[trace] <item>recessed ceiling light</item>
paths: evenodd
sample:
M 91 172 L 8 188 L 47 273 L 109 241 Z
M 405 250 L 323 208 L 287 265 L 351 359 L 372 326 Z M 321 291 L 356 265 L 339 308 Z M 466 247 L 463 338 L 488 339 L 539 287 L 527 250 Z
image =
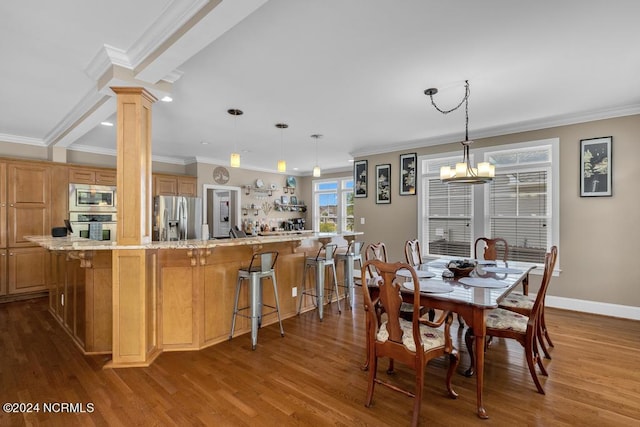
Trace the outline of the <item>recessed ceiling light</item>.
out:
M 354 161 L 354 159 L 349 159 L 348 162 L 353 163 Z
M 294 167 L 293 170 L 297 170 L 296 171 L 300 169 L 296 167 Z
M 111 122 L 105 121 L 104 121 L 100 123 L 104 126 L 108 126 L 111 127 L 115 125 Z
M 161 101 L 166 102 L 172 102 L 173 100 L 173 98 L 167 95 L 162 98 L 161 97 Z
M 205 141 L 204 141 L 199 142 L 203 145 L 208 145 L 209 143 Z

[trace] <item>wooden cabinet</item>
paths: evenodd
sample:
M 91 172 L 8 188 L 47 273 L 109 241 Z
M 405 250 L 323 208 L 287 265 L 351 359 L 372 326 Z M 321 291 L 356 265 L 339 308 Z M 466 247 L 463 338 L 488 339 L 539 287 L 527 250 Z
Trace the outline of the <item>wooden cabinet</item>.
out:
M 78 183 L 94 185 L 102 185 L 115 186 L 117 183 L 117 175 L 115 170 L 111 170 L 90 168 L 73 168 L 69 170 L 69 183 Z
M 197 177 L 159 174 L 153 174 L 153 195 L 169 195 L 178 196 L 176 195 L 195 197 L 197 196 Z
M 32 246 L 34 244 L 24 239 L 24 235 L 47 235 L 51 233 L 50 224 L 50 166 L 46 165 L 25 163 L 8 163 L 7 168 L 8 224 L 8 247 Z
M 79 257 L 77 252 L 52 251 L 51 256 L 51 282 L 49 288 L 49 310 L 57 320 L 86 354 L 103 353 L 111 353 L 112 339 L 112 284 L 111 251 L 97 251 L 87 253 L 89 260 Z
M 7 249 L 8 254 L 7 261 L 8 265 L 7 269 L 8 275 L 8 295 L 30 292 L 41 291 L 47 290 L 47 276 L 49 261 L 49 256 L 46 249 L 39 247 L 23 247 L 19 248 L 11 248 Z
M 7 227 L 7 182 L 6 163 L 0 163 L 0 248 L 7 248 L 7 236 L 8 232 Z
M 7 295 L 8 291 L 7 286 L 7 249 L 0 249 L 0 296 Z

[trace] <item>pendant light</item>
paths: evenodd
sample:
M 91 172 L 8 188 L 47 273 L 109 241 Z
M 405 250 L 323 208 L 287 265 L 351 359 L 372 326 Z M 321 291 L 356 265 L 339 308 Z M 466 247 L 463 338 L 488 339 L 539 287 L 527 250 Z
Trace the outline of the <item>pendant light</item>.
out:
M 463 145 L 463 157 L 462 162 L 456 163 L 455 167 L 445 166 L 441 167 L 440 172 L 440 178 L 442 182 L 447 183 L 478 184 L 482 184 L 491 182 L 495 175 L 495 166 L 487 162 L 478 163 L 477 168 L 472 166 L 469 153 L 469 146 L 473 143 L 468 136 L 468 124 L 469 120 L 468 107 L 468 101 L 470 92 L 468 79 L 465 83 L 465 95 L 461 102 L 455 107 L 449 110 L 442 110 L 434 103 L 433 96 L 439 91 L 435 88 L 426 89 L 424 93 L 430 97 L 431 103 L 436 110 L 444 114 L 451 113 L 461 107 L 464 102 L 465 106 L 465 140 L 460 143 Z
M 234 146 L 234 150 L 230 156 L 230 166 L 236 168 L 240 167 L 240 155 L 237 151 L 237 124 L 238 116 L 242 115 L 243 111 L 236 109 L 228 109 L 228 113 L 235 116 L 234 123 L 234 131 L 235 135 Z
M 288 125 L 284 123 L 279 123 L 275 125 L 275 126 L 281 130 L 281 149 L 281 153 L 280 160 L 278 160 L 277 165 L 277 171 L 281 173 L 287 172 L 286 171 L 286 161 L 284 160 L 283 149 L 283 129 L 287 129 Z
M 321 139 L 323 135 L 319 134 L 314 134 L 310 136 L 315 139 L 315 165 L 313 169 L 313 177 L 320 177 L 321 175 L 321 170 L 318 164 L 318 156 L 317 152 L 318 140 L 320 137 Z

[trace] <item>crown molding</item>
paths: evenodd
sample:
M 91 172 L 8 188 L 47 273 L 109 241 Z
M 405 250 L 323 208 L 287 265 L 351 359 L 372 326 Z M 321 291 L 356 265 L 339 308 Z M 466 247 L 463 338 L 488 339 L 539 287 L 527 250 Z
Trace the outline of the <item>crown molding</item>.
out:
M 34 138 L 16 135 L 6 134 L 0 133 L 0 142 L 18 143 L 19 144 L 31 145 L 45 147 L 48 145 L 43 140 L 38 138 Z

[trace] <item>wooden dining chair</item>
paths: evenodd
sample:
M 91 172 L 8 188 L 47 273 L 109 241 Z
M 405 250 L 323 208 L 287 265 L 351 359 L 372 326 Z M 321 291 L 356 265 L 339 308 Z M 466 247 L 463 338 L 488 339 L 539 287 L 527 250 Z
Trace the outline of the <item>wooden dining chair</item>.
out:
M 539 393 L 546 394 L 537 376 L 535 365 L 537 364 L 542 374 L 547 376 L 548 374 L 540 356 L 537 345 L 538 327 L 547 289 L 550 283 L 557 256 L 557 247 L 553 246 L 545 257 L 545 267 L 541 284 L 529 316 L 501 308 L 494 309 L 488 312 L 486 319 L 486 336 L 516 339 L 524 347 L 527 364 L 533 380 Z M 473 345 L 473 337 L 468 331 L 465 337 L 468 346 Z
M 406 263 L 388 263 L 378 260 L 370 260 L 365 262 L 362 270 L 375 268 L 377 287 L 363 286 L 364 306 L 367 319 L 366 338 L 371 364 L 368 377 L 368 385 L 365 406 L 370 407 L 372 403 L 375 384 L 380 384 L 414 398 L 412 426 L 417 426 L 419 421 L 426 364 L 433 359 L 447 354 L 449 361 L 449 366 L 446 376 L 446 386 L 449 396 L 454 399 L 458 396 L 450 384 L 458 362 L 458 356 L 450 335 L 452 316 L 450 312 L 443 312 L 438 321 L 432 322 L 420 318 L 420 309 L 419 298 L 414 298 L 412 320 L 406 320 L 401 317 L 400 308 L 402 304 L 400 289 L 403 284 L 395 279 L 398 269 L 409 269 L 412 275 L 411 288 L 415 295 L 419 294 L 420 284 L 414 269 Z M 379 378 L 377 374 L 379 357 L 388 357 L 390 361 L 387 373 L 392 374 L 395 360 L 415 370 L 415 388 L 414 392 L 403 389 L 391 382 Z M 384 322 L 376 313 L 378 305 L 382 306 L 385 314 Z
M 474 258 L 488 260 L 501 260 L 507 263 L 509 248 L 507 241 L 503 238 L 498 237 L 494 238 L 480 237 L 475 240 L 474 247 Z
M 413 240 L 407 240 L 405 243 L 405 254 L 406 262 L 410 265 L 415 268 L 422 264 L 422 258 L 419 241 L 417 239 Z
M 407 264 L 408 264 L 415 268 L 419 268 L 422 263 L 422 258 L 419 241 L 416 239 L 414 240 L 407 240 L 405 243 L 405 256 Z M 435 310 L 427 308 L 427 312 L 429 317 L 429 320 L 433 321 L 435 314 Z
M 498 237 L 494 238 L 480 237 L 474 241 L 474 259 L 481 259 L 490 261 L 499 259 L 506 263 L 509 249 L 507 241 L 503 238 Z M 458 319 L 460 326 L 464 326 L 462 319 L 458 314 Z

